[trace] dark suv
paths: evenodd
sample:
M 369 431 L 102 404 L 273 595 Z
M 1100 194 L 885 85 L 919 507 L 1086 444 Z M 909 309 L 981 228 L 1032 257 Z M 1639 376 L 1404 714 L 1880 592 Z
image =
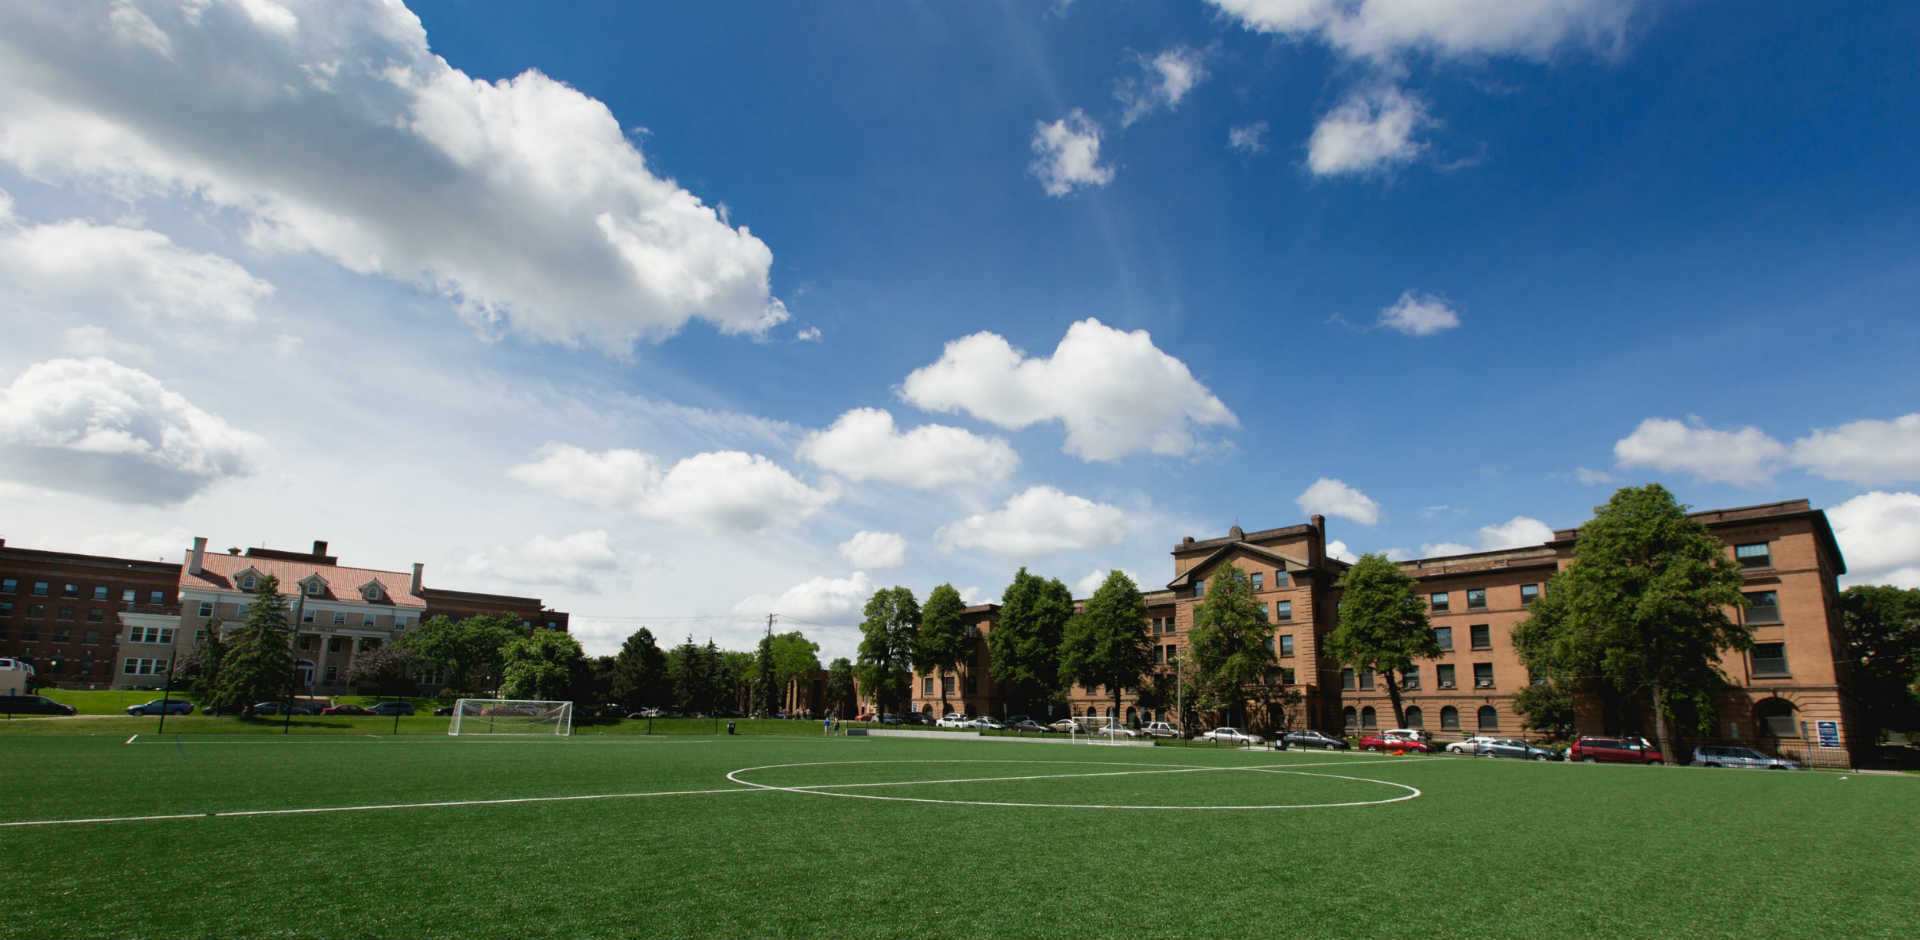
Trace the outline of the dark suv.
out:
M 412 703 L 404 701 L 382 701 L 370 707 L 370 711 L 376 714 L 388 716 L 400 715 L 411 716 L 415 714 L 415 708 Z
M 1582 736 L 1566 751 L 1566 760 L 1570 762 L 1605 762 L 1647 764 L 1664 764 L 1663 755 L 1651 743 L 1640 737 L 1604 737 Z
M 57 702 L 41 695 L 0 695 L 0 714 L 15 715 L 72 715 L 78 713 L 75 707 Z

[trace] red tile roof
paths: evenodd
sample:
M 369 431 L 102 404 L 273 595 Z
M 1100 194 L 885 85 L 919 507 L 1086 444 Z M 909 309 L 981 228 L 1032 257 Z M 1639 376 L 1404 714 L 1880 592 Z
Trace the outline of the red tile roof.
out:
M 201 575 L 190 574 L 191 558 L 180 568 L 180 589 L 208 589 L 234 591 L 233 577 L 251 568 L 263 574 L 271 574 L 279 579 L 278 593 L 292 597 L 302 593 L 300 582 L 317 573 L 327 584 L 326 592 L 315 597 L 320 599 L 379 604 L 402 608 L 425 609 L 425 600 L 409 594 L 411 573 L 321 564 L 316 562 L 207 553 L 203 558 Z M 360 586 L 376 579 L 385 589 L 381 600 L 368 602 L 359 593 Z

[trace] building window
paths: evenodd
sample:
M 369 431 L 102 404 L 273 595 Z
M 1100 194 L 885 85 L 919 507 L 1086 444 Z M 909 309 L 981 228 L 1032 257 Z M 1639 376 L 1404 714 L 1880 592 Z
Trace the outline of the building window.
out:
M 1452 689 L 1456 688 L 1455 671 L 1456 667 L 1452 664 L 1437 664 L 1436 669 L 1436 676 L 1437 684 L 1440 689 Z
M 123 661 L 123 673 L 127 675 L 145 676 L 164 675 L 167 670 L 167 660 L 163 659 L 137 658 L 128 658 Z
M 0 593 L 14 594 L 18 592 L 19 582 L 17 578 L 5 578 L 0 580 Z
M 368 627 L 372 627 L 375 625 L 376 615 L 372 613 L 367 613 L 363 615 L 363 626 Z
M 1204 579 L 1195 579 L 1192 588 L 1192 595 L 1195 599 L 1204 597 L 1205 583 Z
M 1357 730 L 1358 724 L 1358 718 L 1356 709 L 1352 706 L 1348 706 L 1343 709 L 1344 727 L 1346 732 L 1350 734 Z
M 214 604 L 209 601 L 202 601 L 199 605 L 199 611 L 198 616 L 202 618 L 207 618 L 213 616 L 214 612 Z
M 338 669 L 338 665 L 328 665 L 325 669 L 325 682 L 332 683 L 337 681 Z
M 97 608 L 90 608 L 87 612 L 87 620 L 91 622 L 104 622 L 104 610 Z
M 68 643 L 71 639 L 71 633 L 70 628 L 64 627 L 56 627 L 53 632 L 52 637 L 52 642 L 57 643 Z
M 149 603 L 157 606 L 165 604 L 165 591 L 154 590 L 149 593 Z
M 1411 666 L 1402 670 L 1401 687 L 1406 690 L 1419 690 L 1421 683 L 1420 670 L 1418 666 Z
M 92 599 L 98 601 L 106 601 L 109 597 L 109 588 L 104 585 L 96 585 L 92 591 Z
M 1375 675 L 1373 669 L 1368 669 L 1361 672 L 1358 677 L 1360 690 L 1369 691 L 1373 690 Z
M 1295 683 L 1295 671 L 1291 668 L 1284 667 L 1280 669 L 1282 685 L 1290 685 Z
M 1457 731 L 1460 727 L 1457 707 L 1448 705 L 1441 708 L 1441 729 Z
M 407 619 L 403 616 L 396 615 L 393 626 L 394 631 L 402 631 L 406 629 L 407 625 Z M 556 625 L 552 622 L 549 622 L 549 629 L 557 629 Z
M 1486 599 L 1486 590 L 1482 588 L 1480 589 L 1469 589 L 1467 592 L 1467 605 L 1469 609 L 1483 609 L 1487 606 Z
M 1450 651 L 1452 647 L 1451 627 L 1436 627 L 1433 631 L 1437 643 L 1440 649 L 1444 651 Z
M 1376 709 L 1371 706 L 1361 708 L 1360 715 L 1361 730 L 1377 730 L 1378 726 L 1377 713 Z
M 922 695 L 931 696 L 933 693 L 933 677 L 923 677 L 922 690 Z
M 1477 726 L 1479 731 L 1497 731 L 1499 726 L 1497 710 L 1492 706 L 1488 705 L 1479 707 L 1477 714 Z
M 324 585 L 317 580 L 307 583 L 305 593 L 311 597 L 321 597 L 324 593 Z
M 58 611 L 58 620 L 70 621 L 75 619 L 75 608 L 68 606 L 61 606 Z
M 1752 674 L 1756 677 L 1783 677 L 1789 675 L 1785 643 L 1755 643 L 1752 652 Z
M 1279 601 L 1274 603 L 1275 619 L 1281 621 L 1291 620 L 1291 601 Z
M 944 694 L 952 694 L 955 690 L 955 677 L 952 675 L 941 675 L 941 689 Z
M 126 604 L 132 604 L 136 602 L 137 596 L 137 590 L 130 588 L 125 588 L 122 593 L 122 602 Z
M 1257 606 L 1257 617 L 1258 621 L 1264 623 L 1269 622 L 1269 606 L 1267 602 L 1260 602 Z
M 1769 546 L 1767 542 L 1743 544 L 1735 546 L 1735 558 L 1742 569 L 1751 568 L 1766 568 L 1771 567 L 1771 562 Z
M 10 601 L 0 601 L 0 616 L 11 616 L 14 611 L 14 602 Z
M 26 641 L 37 641 L 39 638 L 39 628 L 35 625 L 29 625 L 23 628 L 22 639 Z M 28 650 L 28 655 L 32 652 Z
M 1524 584 L 1520 586 L 1520 596 L 1522 605 L 1529 605 L 1538 599 L 1539 593 L 1539 584 Z
M 1165 654 L 1167 663 L 1173 663 L 1177 662 L 1177 652 L 1178 648 L 1176 644 L 1169 644 L 1165 646 Z
M 334 636 L 328 638 L 328 653 L 338 653 L 342 651 L 343 647 L 343 637 Z
M 129 630 L 129 642 L 146 644 L 169 645 L 173 643 L 175 631 L 171 628 L 149 627 L 134 627 Z
M 68 598 L 78 598 L 80 595 L 80 586 L 75 583 L 64 583 L 62 596 Z
M 380 648 L 381 642 L 379 638 L 364 637 L 359 639 L 358 648 L 358 652 L 367 652 Z
M 1354 669 L 1350 668 L 1343 668 L 1340 673 L 1341 685 L 1342 689 L 1351 691 L 1356 689 L 1356 674 Z
M 49 592 L 49 582 L 43 581 L 35 581 L 31 590 L 31 594 L 35 596 L 48 596 Z
M 1405 709 L 1404 715 L 1407 728 L 1424 728 L 1424 717 L 1423 710 L 1417 706 L 1410 706 Z
M 344 626 L 346 623 L 346 614 L 343 612 L 335 612 L 333 615 L 333 625 L 340 626 Z
M 1279 652 L 1282 657 L 1290 657 L 1294 655 L 1294 639 L 1293 635 L 1282 635 L 1280 638 L 1280 647 Z
M 1430 594 L 1430 605 L 1432 610 L 1438 612 L 1443 612 L 1449 610 L 1450 602 L 1448 592 L 1438 592 Z
M 1477 663 L 1473 664 L 1475 687 L 1479 689 L 1494 688 L 1493 663 Z
M 1792 739 L 1801 737 L 1793 705 L 1783 699 L 1771 698 L 1761 702 L 1756 706 L 1755 715 L 1764 734 L 1773 738 Z
M 239 585 L 242 590 L 251 591 L 255 589 L 256 585 L 256 580 L 254 576 L 249 574 L 240 579 Z
M 302 618 L 302 622 L 311 624 L 315 622 L 317 613 L 314 609 L 309 608 L 303 611 Z
M 1263 573 L 1258 571 L 1250 573 L 1250 581 L 1252 590 L 1258 592 L 1264 590 L 1263 581 Z
M 1747 623 L 1777 623 L 1781 621 L 1776 591 L 1762 591 L 1760 592 L 1749 592 L 1744 595 L 1750 606 L 1747 615 Z
M 1470 645 L 1472 650 L 1491 650 L 1490 625 L 1470 625 Z
M 1263 641 L 1264 647 L 1270 659 L 1276 655 L 1276 642 L 1274 636 L 1268 636 Z
M 300 634 L 297 641 L 298 649 L 305 651 L 313 649 L 314 636 L 310 634 Z
M 1275 570 L 1273 588 L 1278 589 L 1289 586 L 1290 582 L 1290 575 L 1284 570 Z
M 41 604 L 29 604 L 27 611 L 27 617 L 34 619 L 42 619 L 45 615 L 45 605 Z

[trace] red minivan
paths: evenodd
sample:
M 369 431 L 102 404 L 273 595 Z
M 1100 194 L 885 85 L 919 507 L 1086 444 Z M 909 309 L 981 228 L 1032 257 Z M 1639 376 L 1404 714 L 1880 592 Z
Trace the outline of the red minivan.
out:
M 1645 739 L 1637 737 L 1626 738 L 1582 736 L 1567 751 L 1566 760 L 1570 762 L 1611 762 L 1645 764 L 1664 764 L 1663 754 Z

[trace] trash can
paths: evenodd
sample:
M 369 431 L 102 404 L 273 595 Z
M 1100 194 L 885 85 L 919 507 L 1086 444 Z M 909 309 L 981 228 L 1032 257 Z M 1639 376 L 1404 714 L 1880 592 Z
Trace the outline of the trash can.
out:
M 728 736 L 735 734 L 735 722 L 731 721 L 728 721 L 726 727 Z

